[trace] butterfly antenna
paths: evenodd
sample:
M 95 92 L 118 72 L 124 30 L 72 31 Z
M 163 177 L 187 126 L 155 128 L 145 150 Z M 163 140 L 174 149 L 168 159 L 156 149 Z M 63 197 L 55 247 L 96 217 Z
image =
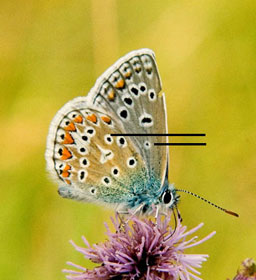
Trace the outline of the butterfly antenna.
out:
M 238 214 L 234 212 L 223 208 L 219 206 L 204 198 L 198 195 L 187 190 L 180 189 L 176 189 L 176 191 L 180 192 L 178 191 L 182 192 L 192 195 L 215 207 L 218 209 L 223 211 L 228 214 L 232 215 L 236 217 L 240 217 L 239 216 Z

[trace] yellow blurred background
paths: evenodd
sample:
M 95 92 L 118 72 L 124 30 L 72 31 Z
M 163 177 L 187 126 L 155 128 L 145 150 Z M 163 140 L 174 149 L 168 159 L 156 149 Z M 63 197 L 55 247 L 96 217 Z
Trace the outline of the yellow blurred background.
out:
M 132 50 L 147 47 L 154 50 L 167 99 L 169 133 L 206 133 L 208 137 L 196 140 L 207 141 L 207 147 L 173 147 L 170 151 L 171 162 L 170 177 L 177 187 L 188 189 L 240 214 L 238 219 L 228 215 L 184 193 L 179 207 L 185 224 L 190 228 L 203 221 L 205 225 L 198 234 L 202 237 L 215 229 L 218 233 L 209 241 L 193 249 L 192 253 L 206 253 L 211 256 L 203 266 L 201 278 L 209 280 L 225 279 L 234 275 L 239 264 L 244 258 L 256 256 L 256 156 L 256 127 L 255 123 L 256 101 L 256 0 L 237 1 L 195 0 L 166 1 L 141 0 L 121 1 L 110 0 L 94 1 L 15 0 L 1 1 L 0 18 L 0 79 L 1 153 L 0 170 L 1 174 L 0 249 L 0 279 L 29 279 L 38 280 L 65 279 L 60 269 L 67 268 L 66 260 L 92 267 L 68 242 L 71 238 L 78 244 L 82 244 L 80 237 L 84 234 L 91 243 L 105 240 L 103 222 L 108 220 L 113 211 L 108 211 L 103 207 L 79 203 L 62 199 L 57 195 L 57 186 L 46 177 L 44 154 L 49 123 L 59 108 L 68 101 L 77 96 L 86 95 L 98 76 L 121 56 Z M 196 139 L 178 139 L 183 141 Z

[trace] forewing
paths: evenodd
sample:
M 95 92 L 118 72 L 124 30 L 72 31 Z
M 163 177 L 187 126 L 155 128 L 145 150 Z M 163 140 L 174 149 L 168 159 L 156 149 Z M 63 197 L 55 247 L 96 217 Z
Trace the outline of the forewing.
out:
M 122 125 L 123 133 L 130 134 L 163 134 L 167 133 L 167 126 L 165 102 L 164 96 L 161 92 L 161 83 L 155 59 L 154 53 L 148 49 L 141 49 L 130 53 L 120 59 L 99 78 L 90 92 L 88 96 L 91 103 L 109 113 L 112 117 L 121 121 Z M 167 142 L 167 137 L 155 135 L 156 136 L 134 136 L 130 138 L 140 153 L 146 165 L 148 178 L 153 175 L 163 183 L 167 167 L 167 162 L 168 150 L 167 146 L 155 146 L 154 143 L 163 143 Z

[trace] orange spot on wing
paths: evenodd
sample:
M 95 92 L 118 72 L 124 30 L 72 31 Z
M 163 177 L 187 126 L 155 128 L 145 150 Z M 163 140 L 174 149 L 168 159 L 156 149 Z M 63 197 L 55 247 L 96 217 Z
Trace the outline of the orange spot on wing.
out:
M 125 73 L 124 77 L 125 75 L 125 78 L 129 78 L 131 76 L 131 72 L 126 72 L 128 73 Z
M 74 142 L 74 140 L 71 135 L 67 132 L 66 131 L 65 137 L 63 143 L 64 144 L 73 144 Z
M 115 87 L 119 89 L 124 87 L 124 83 L 125 84 L 123 79 L 121 79 L 116 83 Z
M 69 180 L 65 180 L 66 183 L 70 185 L 71 185 L 71 181 Z
M 112 123 L 111 122 L 111 118 L 107 116 L 101 116 L 102 121 L 103 121 L 108 124 Z
M 76 131 L 76 128 L 73 122 L 69 122 L 71 123 L 64 128 L 64 129 L 68 131 Z
M 66 178 L 67 177 L 71 174 L 67 171 L 63 171 L 65 172 L 62 172 L 62 177 Z
M 72 155 L 70 151 L 65 147 L 64 146 L 62 153 L 61 161 L 62 160 L 66 160 L 72 157 Z
M 85 118 L 88 120 L 94 123 L 98 122 L 97 121 L 97 118 L 95 114 L 90 114 L 92 115 L 89 115 Z
M 113 90 L 109 92 L 108 97 L 109 100 L 112 101 L 115 99 L 115 92 Z
M 64 169 L 63 168 L 63 172 L 67 171 L 71 169 L 71 166 L 70 165 L 66 165 Z
M 78 115 L 74 120 L 74 122 L 78 123 L 82 123 L 83 121 L 83 117 L 80 115 Z

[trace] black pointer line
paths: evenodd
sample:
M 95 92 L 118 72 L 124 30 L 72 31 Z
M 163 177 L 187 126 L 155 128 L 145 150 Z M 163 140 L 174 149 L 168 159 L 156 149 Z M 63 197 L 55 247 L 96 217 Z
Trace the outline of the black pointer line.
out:
M 171 134 L 173 133 L 169 134 L 134 134 L 130 133 L 132 134 L 126 133 L 128 134 L 109 134 L 112 136 L 206 136 L 206 134 L 204 133 L 200 133 L 184 134 L 180 133 L 176 134 Z
M 206 143 L 154 143 L 155 146 L 206 146 Z
M 128 134 L 111 134 L 111 136 L 206 136 L 206 134 L 205 133 L 201 133 L 185 134 L 181 133 L 177 134 L 141 134 L 132 134 L 126 133 Z M 206 146 L 206 143 L 154 143 L 155 146 Z

